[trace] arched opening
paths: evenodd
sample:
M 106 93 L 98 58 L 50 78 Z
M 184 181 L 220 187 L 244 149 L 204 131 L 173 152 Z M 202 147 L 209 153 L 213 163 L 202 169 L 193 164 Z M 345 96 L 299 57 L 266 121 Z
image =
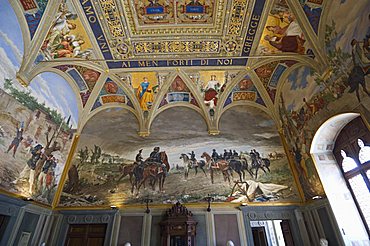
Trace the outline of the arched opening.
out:
M 319 176 L 339 227 L 345 244 L 360 243 L 367 242 L 369 238 L 369 232 L 366 225 L 366 218 L 368 217 L 369 189 L 366 185 L 369 181 L 367 176 L 367 183 L 362 177 L 362 173 L 366 174 L 365 166 L 359 162 L 359 151 L 358 138 L 363 139 L 365 143 L 370 140 L 370 135 L 366 126 L 362 121 L 358 113 L 345 113 L 333 117 L 326 121 L 317 131 L 312 142 L 311 149 L 311 154 L 314 159 Z M 354 168 L 347 169 L 347 164 L 355 163 Z M 362 188 L 359 186 L 361 179 L 364 180 Z M 359 205 L 359 201 L 365 205 Z
M 341 169 L 344 178 L 355 202 L 356 206 L 359 211 L 362 220 L 366 229 L 369 234 L 370 216 L 370 208 L 368 205 L 370 202 L 370 156 L 370 147 L 366 145 L 370 144 L 370 133 L 361 118 L 362 117 L 357 117 L 346 125 L 341 131 L 336 139 L 333 153 Z

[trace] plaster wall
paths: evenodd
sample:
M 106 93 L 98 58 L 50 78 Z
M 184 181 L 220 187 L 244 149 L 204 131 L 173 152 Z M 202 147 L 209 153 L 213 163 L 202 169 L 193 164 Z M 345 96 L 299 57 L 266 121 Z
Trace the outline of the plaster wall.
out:
M 107 224 L 107 228 L 104 245 L 122 245 L 128 241 L 137 242 L 143 246 L 157 245 L 156 240 L 160 239 L 160 229 L 158 224 L 168 207 L 151 208 L 151 212 L 147 214 L 144 207 L 106 210 L 74 210 L 52 211 L 24 201 L 0 195 L 0 214 L 10 215 L 10 219 L 4 236 L 0 242 L 0 246 L 17 245 L 17 241 L 22 232 L 26 231 L 31 233 L 29 245 L 39 245 L 44 242 L 48 245 L 64 245 L 69 225 L 74 224 Z M 331 237 L 326 233 L 334 231 L 334 245 L 344 245 L 340 238 L 331 209 L 326 200 L 321 200 L 306 206 L 243 206 L 238 208 L 213 206 L 211 212 L 206 212 L 206 206 L 188 206 L 198 222 L 196 244 L 213 246 L 224 245 L 223 240 L 233 240 L 236 245 L 254 245 L 252 235 L 251 222 L 279 220 L 289 220 L 295 245 L 318 245 L 319 239 Z M 330 223 L 324 225 L 318 210 L 324 208 L 328 213 Z M 127 226 L 135 223 L 137 217 L 139 222 L 133 232 L 127 233 Z M 230 224 L 219 218 L 227 218 L 229 222 L 235 223 L 232 231 L 228 231 Z M 325 231 L 324 226 L 332 228 Z M 218 232 L 224 231 L 223 236 Z M 35 226 L 30 227 L 31 223 Z

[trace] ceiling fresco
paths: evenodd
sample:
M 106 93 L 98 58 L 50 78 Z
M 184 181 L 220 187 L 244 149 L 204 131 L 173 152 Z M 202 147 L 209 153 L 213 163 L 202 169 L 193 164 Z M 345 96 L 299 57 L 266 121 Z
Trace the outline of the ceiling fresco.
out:
M 306 54 L 313 55 L 313 51 L 309 43 L 306 39 L 302 29 L 294 13 L 290 10 L 289 6 L 285 0 L 275 0 L 273 7 L 270 12 L 266 22 L 264 30 L 261 37 L 261 40 L 257 49 L 257 54 L 273 54 L 285 52 L 291 52 L 301 54 Z
M 286 70 L 288 68 L 295 64 L 297 62 L 288 60 L 286 61 L 276 61 L 269 63 L 266 64 L 256 68 L 254 71 L 261 81 L 269 96 L 273 103 L 274 101 L 275 103 L 277 89 L 278 87 L 280 78 Z
M 99 94 L 99 95 L 92 108 L 92 110 L 94 110 L 102 106 L 102 105 L 115 103 L 119 104 L 123 104 L 129 106 L 129 107 L 133 107 L 131 100 L 129 99 L 123 89 L 115 82 L 108 78 L 105 82 L 105 83 Z
M 166 95 L 163 98 L 160 104 L 159 108 L 164 106 L 167 105 L 171 105 L 174 103 L 189 103 L 197 107 L 199 107 L 199 105 L 196 99 L 184 81 L 180 76 L 176 76 L 176 77 L 171 84 Z
M 325 0 L 301 0 L 300 3 L 306 15 L 308 20 L 312 27 L 315 33 L 318 34 L 319 24 L 320 26 L 320 20 L 322 16 L 322 12 L 324 1 Z
M 84 67 L 80 66 L 66 65 L 56 66 L 55 68 L 66 73 L 67 74 L 71 77 L 80 92 L 81 101 L 83 106 L 83 108 L 86 104 L 86 103 L 90 96 L 91 92 L 95 86 L 98 79 L 99 79 L 100 73 L 91 69 Z
M 48 0 L 21 0 L 23 1 L 19 1 L 23 9 L 25 18 L 28 26 L 31 38 L 32 39 L 38 27 L 46 8 L 47 4 L 48 4 Z
M 63 58 L 79 58 L 88 59 L 92 57 L 92 46 L 89 39 L 85 29 L 82 24 L 70 0 L 60 5 L 57 14 L 49 31 L 46 38 L 43 43 L 41 49 L 41 53 L 44 57 L 45 60 L 49 60 Z
M 147 57 L 155 54 L 165 56 L 181 56 L 185 55 L 193 57 L 212 57 L 241 55 L 243 46 L 250 50 L 263 9 L 266 1 L 258 1 L 253 8 L 248 0 L 230 2 L 223 0 L 203 1 L 178 0 L 166 1 L 113 1 L 80 1 L 86 17 L 105 59 L 123 59 L 137 57 Z M 253 22 L 253 26 L 242 25 L 248 21 Z M 151 40 L 143 39 L 143 37 L 153 36 Z M 254 19 L 247 18 L 253 12 Z M 193 35 L 200 35 L 202 39 L 197 38 Z M 248 40 L 244 41 L 246 35 Z M 98 18 L 99 14 L 103 17 Z
M 300 203 L 325 194 L 309 151 L 313 135 L 322 123 L 330 117 L 341 112 L 364 112 L 370 108 L 369 62 L 370 58 L 370 6 L 366 0 L 231 0 L 161 0 L 151 1 L 121 0 L 65 0 L 55 1 L 33 0 L 0 1 L 0 13 L 4 20 L 0 24 L 0 157 L 0 190 L 18 196 L 29 197 L 51 207 L 127 205 L 139 204 L 144 197 L 149 196 L 159 205 L 178 201 L 201 204 L 206 196 L 211 195 L 218 203 Z M 143 161 L 154 151 L 154 159 L 144 162 L 136 158 L 140 151 Z M 156 146 L 166 154 L 156 155 Z M 213 149 L 220 155 L 212 159 Z
M 224 106 L 225 107 L 233 103 L 233 102 L 246 101 L 254 102 L 263 106 L 265 106 L 265 104 L 261 96 L 255 86 L 251 78 L 247 75 L 241 80 L 236 84 L 225 101 Z

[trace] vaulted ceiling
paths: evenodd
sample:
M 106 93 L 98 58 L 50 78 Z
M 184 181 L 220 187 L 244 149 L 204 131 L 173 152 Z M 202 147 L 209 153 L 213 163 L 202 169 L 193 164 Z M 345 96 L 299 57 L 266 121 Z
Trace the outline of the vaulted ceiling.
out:
M 78 112 L 72 132 L 76 136 L 66 144 L 61 160 L 66 164 L 54 201 L 48 200 L 55 208 L 61 199 L 64 206 L 99 205 L 111 202 L 118 203 L 130 196 L 128 181 L 123 185 L 109 186 L 109 194 L 100 195 L 105 199 L 94 199 L 89 185 L 103 184 L 100 189 L 107 189 L 111 174 L 115 181 L 120 175 L 109 173 L 118 168 L 119 162 L 133 160 L 138 149 L 148 152 L 156 145 L 166 146 L 173 169 L 180 153 L 195 150 L 198 160 L 202 151 L 236 147 L 239 152 L 255 148 L 274 159 L 277 176 L 255 176 L 254 180 L 283 184 L 291 188 L 281 196 L 284 201 L 298 202 L 324 193 L 308 149 L 314 133 L 324 119 L 335 113 L 351 109 L 353 105 L 370 102 L 362 93 L 351 94 L 356 88 L 346 82 L 352 68 L 351 40 L 368 38 L 368 14 L 370 6 L 366 1 L 357 1 L 354 7 L 353 0 L 156 0 L 52 0 L 19 0 L 9 2 L 14 10 L 21 28 L 24 50 L 16 78 L 24 86 L 30 86 L 38 75 L 53 72 L 67 81 L 77 99 L 75 107 Z M 73 167 L 80 176 L 78 192 L 71 179 Z M 100 146 L 102 159 L 84 159 L 84 154 L 95 156 Z M 40 90 L 44 95 L 52 93 L 63 95 L 67 90 Z M 229 192 L 231 187 L 219 184 L 214 190 Z M 157 197 L 156 203 L 166 199 L 170 201 L 178 192 L 171 192 L 173 196 Z M 175 184 L 179 174 L 174 171 L 174 176 L 170 177 L 169 186 Z M 41 128 L 29 116 L 32 130 Z M 184 185 L 183 197 L 188 195 L 188 187 Z M 200 202 L 198 195 L 188 201 Z M 129 203 L 136 203 L 140 200 L 131 199 Z M 19 169 L 25 161 L 19 160 Z M 52 79 L 46 82 L 49 86 L 53 83 Z M 91 180 L 83 177 L 91 174 Z
M 211 77 L 199 79 L 199 71 L 210 71 L 209 76 L 220 70 L 228 72 L 216 78 L 227 85 L 220 101 L 225 101 L 237 83 L 246 77 L 250 78 L 258 95 L 250 97 L 249 102 L 256 102 L 259 96 L 262 105 L 270 109 L 274 118 L 274 96 L 279 88 L 279 80 L 285 78 L 293 66 L 307 65 L 320 74 L 326 70 L 327 64 L 324 47 L 325 14 L 323 1 L 298 1 L 294 0 L 258 1 L 239 0 L 235 1 L 187 1 L 183 0 L 135 1 L 71 1 L 44 1 L 44 7 L 39 9 L 33 1 L 17 1 L 12 4 L 18 16 L 25 12 L 26 19 L 20 18 L 24 42 L 26 48 L 21 67 L 17 75 L 20 81 L 27 86 L 35 75 L 47 71 L 52 71 L 61 75 L 69 81 L 76 94 L 84 94 L 80 107 L 80 127 L 86 121 L 104 85 L 110 80 L 122 88 L 123 99 L 112 99 L 114 103 L 129 103 L 139 119 L 143 119 L 144 115 L 135 96 L 133 80 L 143 78 L 140 72 L 136 77 L 131 72 L 144 71 L 156 72 L 155 76 L 160 90 L 149 114 L 149 119 L 145 122 L 140 120 L 140 134 L 149 134 L 149 126 L 168 87 L 177 77 L 183 81 L 196 99 L 209 127 L 209 132 L 217 133 L 219 116 L 224 105 L 218 104 L 215 117 L 211 117 L 203 103 L 200 83 L 205 84 Z M 69 47 L 61 49 L 63 39 L 69 38 Z M 90 73 L 90 86 L 86 80 L 86 69 L 95 71 Z

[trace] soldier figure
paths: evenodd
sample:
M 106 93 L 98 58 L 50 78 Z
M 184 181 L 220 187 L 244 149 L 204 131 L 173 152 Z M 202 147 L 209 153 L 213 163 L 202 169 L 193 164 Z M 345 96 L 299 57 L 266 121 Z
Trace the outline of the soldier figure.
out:
M 257 152 L 254 148 L 253 151 L 255 155 L 256 158 L 255 158 L 257 162 L 257 163 L 261 165 L 262 164 L 260 154 L 261 153 Z
M 239 157 L 239 154 L 235 151 L 237 150 L 233 150 L 233 155 L 234 159 Z
M 160 165 L 163 171 L 167 176 L 167 169 L 166 165 L 162 162 L 159 150 L 160 150 L 160 147 L 155 147 L 153 151 L 151 153 L 149 157 L 149 160 L 157 163 Z
M 156 162 L 160 162 L 160 158 L 159 153 L 160 148 L 159 147 L 155 147 L 151 153 L 149 157 L 149 160 Z
M 19 145 L 23 139 L 23 128 L 18 128 L 20 129 L 17 129 L 16 135 L 11 143 L 8 148 L 6 152 L 7 154 L 12 148 L 13 150 L 13 158 L 15 158 L 15 156 L 17 149 Z
M 193 166 L 196 166 L 196 162 L 197 164 L 194 151 L 190 152 L 192 153 L 187 153 L 191 156 L 190 157 L 191 162 L 192 160 Z
M 255 150 L 251 150 L 249 156 L 250 154 L 250 156 L 252 160 L 252 166 L 256 166 L 257 164 L 257 157 L 254 151 Z
M 218 161 L 217 160 L 219 157 L 218 152 L 217 154 L 216 149 L 213 149 L 212 156 L 211 156 L 214 161 Z
M 138 165 L 141 165 L 143 163 L 142 150 L 143 149 L 140 149 L 138 154 L 136 155 L 135 160 Z
M 227 150 L 225 148 L 224 151 L 223 156 L 224 160 L 227 160 L 228 154 Z

